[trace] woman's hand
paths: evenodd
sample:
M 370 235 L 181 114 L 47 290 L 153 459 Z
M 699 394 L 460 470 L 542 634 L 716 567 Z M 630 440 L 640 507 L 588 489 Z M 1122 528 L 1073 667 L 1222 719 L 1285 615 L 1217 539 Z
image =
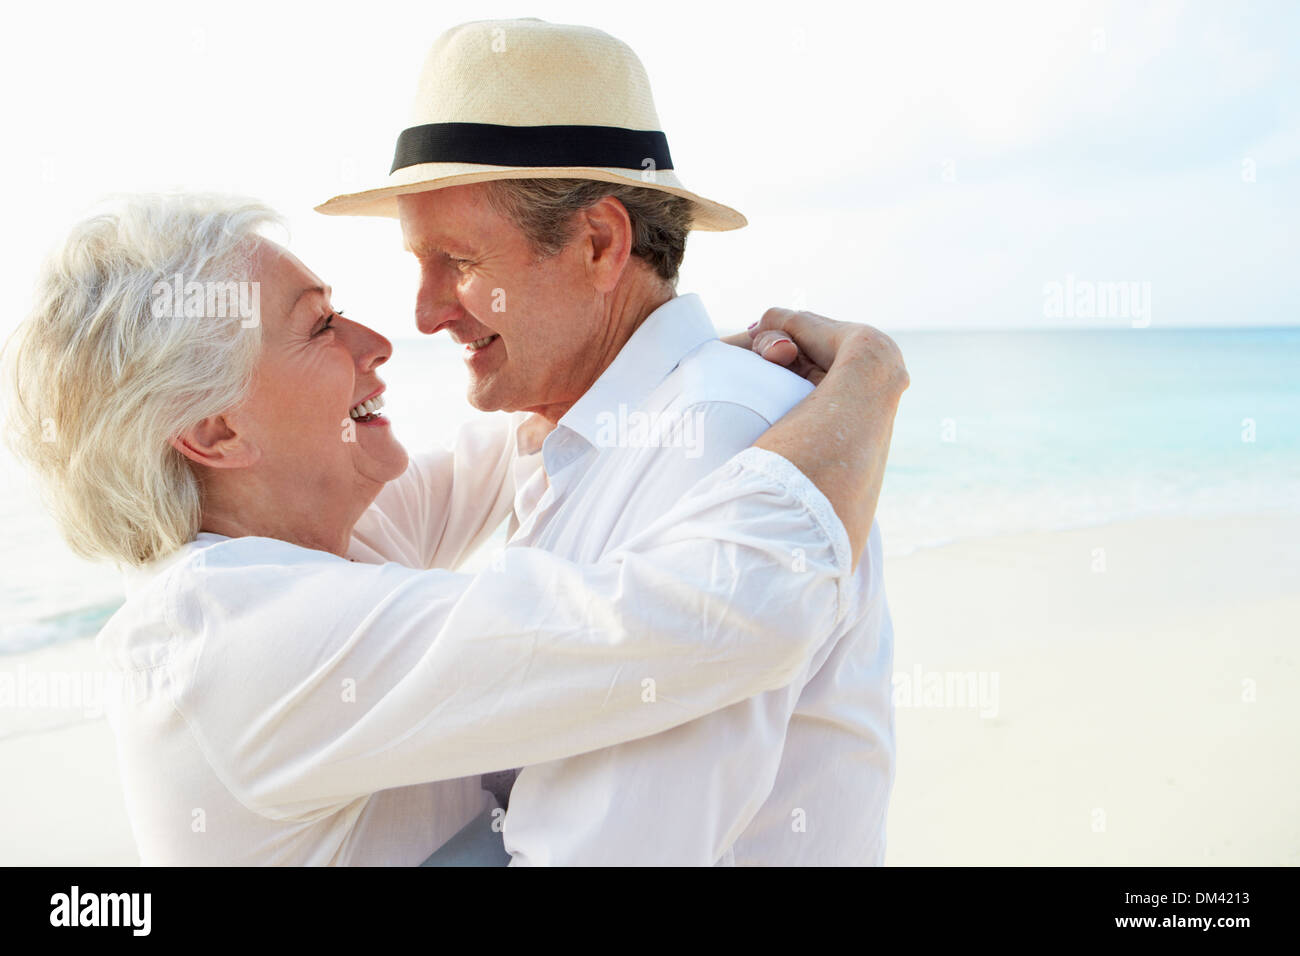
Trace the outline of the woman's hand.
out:
M 817 385 L 835 363 L 852 352 L 853 358 L 876 386 L 899 396 L 911 383 L 901 352 L 891 338 L 880 330 L 866 324 L 836 321 L 814 313 L 774 307 L 768 310 L 760 321 L 746 333 L 751 336 L 753 350 L 769 360 L 785 365 Z
M 820 375 L 816 378 L 811 378 L 811 373 L 819 371 L 813 363 L 807 361 L 788 334 L 775 329 L 761 329 L 761 321 L 753 324 L 749 330 L 720 338 L 724 343 L 755 352 L 766 360 L 786 367 L 815 383 L 820 380 Z M 761 330 L 764 334 L 760 339 L 756 336 Z M 774 308 L 769 313 L 778 310 Z
M 858 323 L 839 322 L 810 312 L 773 307 L 756 323 L 746 331 L 722 338 L 723 342 L 739 347 L 751 349 L 766 360 L 784 366 L 815 384 L 820 383 L 843 347 L 852 340 L 869 345 L 877 358 L 877 372 L 901 374 L 899 392 L 907 387 L 906 373 L 901 354 L 891 339 L 878 329 Z

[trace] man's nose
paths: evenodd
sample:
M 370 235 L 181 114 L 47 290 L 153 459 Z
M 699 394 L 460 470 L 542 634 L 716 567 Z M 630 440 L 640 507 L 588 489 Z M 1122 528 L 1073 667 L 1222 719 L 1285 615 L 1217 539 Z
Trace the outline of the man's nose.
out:
M 432 335 L 459 315 L 460 304 L 455 294 L 455 284 L 449 271 L 432 264 L 427 264 L 422 267 L 415 312 L 416 326 L 422 334 Z

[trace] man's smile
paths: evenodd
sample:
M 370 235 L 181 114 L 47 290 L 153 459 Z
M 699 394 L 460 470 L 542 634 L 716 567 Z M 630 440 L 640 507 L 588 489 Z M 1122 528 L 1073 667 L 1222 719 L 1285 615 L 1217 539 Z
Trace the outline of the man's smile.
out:
M 486 356 L 496 351 L 493 347 L 500 338 L 499 334 L 493 333 L 482 338 L 466 343 L 463 357 L 471 366 L 486 359 Z

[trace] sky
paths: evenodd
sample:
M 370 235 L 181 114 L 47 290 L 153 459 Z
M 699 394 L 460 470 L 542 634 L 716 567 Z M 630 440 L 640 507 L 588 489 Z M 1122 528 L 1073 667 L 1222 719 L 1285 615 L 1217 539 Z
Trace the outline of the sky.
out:
M 143 2 L 27 5 L 0 38 L 7 221 L 0 243 L 0 274 L 14 295 L 0 320 L 2 336 L 25 314 L 40 255 L 101 196 L 121 191 L 213 188 L 263 198 L 289 218 L 288 246 L 335 289 L 335 305 L 394 339 L 414 336 L 415 265 L 393 220 L 322 217 L 311 208 L 334 194 L 383 185 L 423 58 L 438 33 L 464 20 L 525 16 L 600 27 L 632 45 L 647 68 L 678 173 L 688 188 L 744 211 L 752 225 L 733 233 L 692 235 L 678 291 L 701 293 L 721 331 L 741 328 L 771 304 L 791 305 L 888 329 L 1248 326 L 1300 323 L 1300 3 L 979 3 L 617 4 L 584 2 L 299 4 L 235 1 L 201 6 Z M 1129 282 L 1147 304 L 1145 317 L 1052 311 L 1050 291 Z

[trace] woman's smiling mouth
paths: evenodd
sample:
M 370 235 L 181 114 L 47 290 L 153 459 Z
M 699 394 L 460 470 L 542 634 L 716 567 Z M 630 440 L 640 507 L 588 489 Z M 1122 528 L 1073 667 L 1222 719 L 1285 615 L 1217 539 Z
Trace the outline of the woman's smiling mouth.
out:
M 377 413 L 385 405 L 380 394 L 375 395 L 353 406 L 349 411 L 349 416 L 360 424 L 369 424 L 387 420 Z

